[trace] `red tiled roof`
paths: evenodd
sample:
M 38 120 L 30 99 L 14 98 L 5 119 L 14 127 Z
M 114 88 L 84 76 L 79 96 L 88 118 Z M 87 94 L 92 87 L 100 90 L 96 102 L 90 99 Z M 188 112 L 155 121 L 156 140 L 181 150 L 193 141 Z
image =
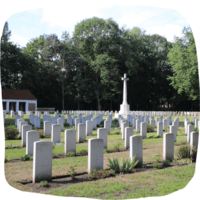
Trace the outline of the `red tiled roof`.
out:
M 37 100 L 37 99 L 29 90 L 25 90 L 9 89 L 2 89 L 2 100 L 5 99 L 21 100 Z

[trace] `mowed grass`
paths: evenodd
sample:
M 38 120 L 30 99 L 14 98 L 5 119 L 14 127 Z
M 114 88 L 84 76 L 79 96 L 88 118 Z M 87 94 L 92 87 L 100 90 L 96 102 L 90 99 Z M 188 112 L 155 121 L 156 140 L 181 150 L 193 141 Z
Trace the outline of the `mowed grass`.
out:
M 169 194 L 185 187 L 194 175 L 195 170 L 195 166 L 196 165 L 193 164 L 182 167 L 167 168 L 160 170 L 155 170 L 151 172 L 146 172 L 138 174 L 137 173 L 122 175 L 118 175 L 117 177 L 104 180 L 98 180 L 94 182 L 90 183 L 78 183 L 74 185 L 69 186 L 65 186 L 59 189 L 54 189 L 48 192 L 50 194 L 59 196 L 86 197 L 104 199 L 129 199 L 145 197 L 158 196 L 163 196 Z
M 153 196 L 160 196 L 169 194 L 185 187 L 191 179 L 195 170 L 195 164 L 189 164 L 189 165 L 177 167 L 171 167 L 159 170 L 148 171 L 136 173 L 121 175 L 111 178 L 89 182 L 84 182 L 65 186 L 55 189 L 47 191 L 44 193 L 61 196 L 87 197 L 103 199 L 128 199 Z M 32 190 L 25 185 L 23 185 L 18 181 L 25 180 L 32 181 L 33 160 L 30 161 L 13 163 L 11 162 L 5 163 L 5 175 L 7 180 L 10 185 L 21 190 L 30 191 Z M 68 157 L 60 159 L 53 159 L 52 166 L 52 175 L 55 176 L 69 174 L 70 167 L 74 167 L 76 173 L 87 172 L 88 164 L 88 156 L 78 156 L 76 157 Z M 155 128 L 155 131 L 147 134 L 147 139 L 143 139 L 143 160 L 144 164 L 150 163 L 154 162 L 156 156 L 161 162 L 162 158 L 163 138 L 148 138 L 150 136 L 157 136 L 157 131 Z M 120 129 L 111 128 L 111 133 L 108 137 L 108 151 L 115 148 L 116 143 L 120 145 L 120 149 L 124 149 L 124 142 L 121 138 Z M 179 116 L 180 124 L 178 132 L 177 141 L 175 143 L 175 159 L 177 159 L 177 151 L 187 140 L 184 128 L 182 124 L 185 117 Z M 124 151 L 109 153 L 104 152 L 104 169 L 109 169 L 108 164 L 108 158 L 118 158 L 120 161 L 122 157 L 129 158 L 129 150 Z M 5 149 L 5 156 L 11 160 L 18 158 L 26 154 L 26 148 L 22 148 L 18 149 Z M 97 131 L 93 131 L 93 136 L 87 136 L 85 142 L 76 145 L 76 150 L 78 154 L 82 150 L 88 150 L 88 139 L 97 137 Z M 53 151 L 53 155 L 57 155 L 64 154 L 64 145 L 55 145 Z M 15 146 L 21 146 L 21 140 L 6 140 L 5 144 L 8 146 L 12 143 Z M 61 143 L 64 143 L 64 132 L 61 132 Z M 42 138 L 39 140 L 45 140 L 50 141 L 50 138 Z M 181 163 L 187 163 L 188 161 L 184 159 Z M 13 119 L 7 124 L 12 125 Z M 192 122 L 192 116 L 188 117 Z M 166 128 L 165 133 L 170 132 Z M 139 133 L 135 133 L 134 129 L 134 135 L 139 135 Z M 174 119 L 175 115 L 171 118 Z M 7 118 L 6 121 L 11 119 Z

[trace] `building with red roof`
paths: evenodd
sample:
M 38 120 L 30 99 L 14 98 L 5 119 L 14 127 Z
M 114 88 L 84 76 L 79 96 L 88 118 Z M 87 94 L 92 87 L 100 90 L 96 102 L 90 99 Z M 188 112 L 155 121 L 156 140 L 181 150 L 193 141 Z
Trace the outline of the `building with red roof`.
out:
M 23 112 L 30 111 L 36 111 L 37 109 L 37 98 L 28 90 L 7 89 L 2 89 L 2 96 L 3 110 L 6 110 L 6 113 L 8 113 L 12 110 L 16 112 L 16 113 L 19 111 L 25 111 Z

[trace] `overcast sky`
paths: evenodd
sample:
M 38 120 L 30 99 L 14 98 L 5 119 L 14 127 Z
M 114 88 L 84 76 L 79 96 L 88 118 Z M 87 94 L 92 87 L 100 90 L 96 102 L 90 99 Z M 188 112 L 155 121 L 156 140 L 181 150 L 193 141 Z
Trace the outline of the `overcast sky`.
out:
M 74 4 L 66 5 L 58 4 L 56 5 L 48 5 L 48 7 L 43 7 L 36 9 L 28 9 L 25 11 L 13 13 L 11 16 L 6 19 L 7 20 L 12 34 L 11 37 L 11 41 L 21 46 L 25 46 L 30 40 L 30 39 L 38 37 L 43 34 L 49 34 L 53 33 L 57 34 L 60 39 L 62 32 L 66 31 L 70 33 L 71 36 L 74 31 L 75 25 L 84 19 L 95 17 L 106 19 L 111 18 L 118 23 L 120 28 L 125 25 L 126 27 L 130 29 L 136 26 L 146 31 L 146 34 L 158 34 L 167 38 L 167 40 L 173 42 L 174 36 L 181 37 L 181 32 L 184 26 L 189 26 L 189 24 L 185 18 L 177 11 L 173 9 L 156 7 L 149 6 L 131 5 L 119 5 L 111 4 L 107 6 L 103 6 L 93 5 L 90 6 L 86 5 L 83 7 L 78 7 Z

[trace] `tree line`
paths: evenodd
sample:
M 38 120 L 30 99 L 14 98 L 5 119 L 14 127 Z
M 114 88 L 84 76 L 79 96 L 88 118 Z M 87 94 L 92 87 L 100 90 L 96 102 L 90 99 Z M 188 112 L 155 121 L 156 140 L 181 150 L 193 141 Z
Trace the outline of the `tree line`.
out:
M 2 89 L 28 89 L 38 100 L 38 107 L 54 107 L 59 110 L 119 110 L 119 107 L 122 102 L 123 84 L 121 78 L 126 72 L 129 79 L 127 83 L 128 91 L 127 99 L 131 110 L 199 110 L 198 63 L 195 42 L 190 26 L 183 28 L 183 38 L 175 37 L 175 43 L 168 42 L 166 38 L 157 34 L 149 35 L 138 27 L 132 29 L 120 28 L 116 22 L 112 19 L 103 19 L 94 17 L 82 21 L 76 25 L 72 37 L 66 30 L 62 35 L 60 40 L 56 34 L 48 35 L 44 34 L 29 41 L 24 48 L 20 48 L 9 41 L 11 34 L 7 22 L 5 23 L 1 39 L 1 81 Z

